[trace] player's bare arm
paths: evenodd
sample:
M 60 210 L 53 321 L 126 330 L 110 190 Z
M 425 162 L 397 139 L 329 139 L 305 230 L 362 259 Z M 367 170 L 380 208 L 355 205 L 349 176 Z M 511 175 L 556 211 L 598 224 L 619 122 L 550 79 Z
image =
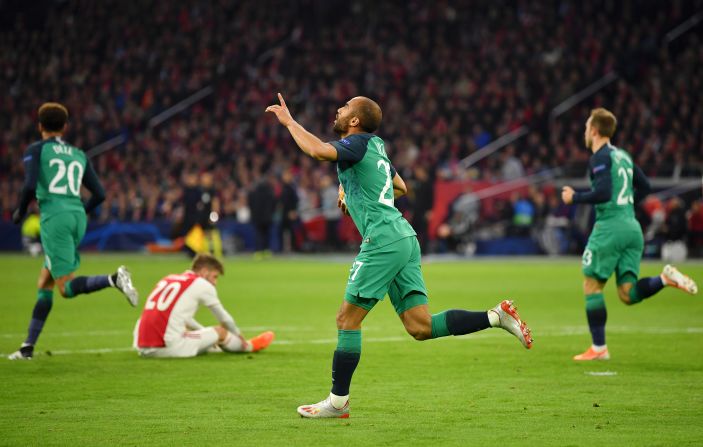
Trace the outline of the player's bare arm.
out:
M 340 183 L 338 190 L 338 200 L 337 205 L 344 214 L 348 216 L 350 215 L 350 213 L 346 204 L 345 195 L 345 193 L 342 185 Z
M 394 198 L 398 198 L 406 194 L 407 194 L 407 187 L 404 181 L 399 174 L 396 173 L 392 180 L 393 184 L 393 188 Z
M 297 144 L 303 152 L 317 160 L 337 161 L 337 151 L 331 144 L 325 143 L 316 136 L 311 133 L 293 119 L 282 95 L 278 93 L 279 105 L 271 105 L 266 108 L 266 112 L 271 112 L 275 114 L 280 123 L 288 129 Z

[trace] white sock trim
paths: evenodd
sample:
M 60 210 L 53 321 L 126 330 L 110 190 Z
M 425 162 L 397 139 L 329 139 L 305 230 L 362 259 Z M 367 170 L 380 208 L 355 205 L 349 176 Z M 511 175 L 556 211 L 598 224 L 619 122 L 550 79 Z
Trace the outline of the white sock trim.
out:
M 337 409 L 341 409 L 345 406 L 348 401 L 349 397 L 349 395 L 341 396 L 336 395 L 332 393 L 330 393 L 330 401 L 333 407 Z
M 499 313 L 492 309 L 487 311 L 488 320 L 491 327 L 496 327 L 500 326 L 500 318 L 498 314 Z
M 600 346 L 596 345 L 592 345 L 592 349 L 596 352 L 602 352 L 606 350 L 607 349 L 607 345 L 602 345 Z

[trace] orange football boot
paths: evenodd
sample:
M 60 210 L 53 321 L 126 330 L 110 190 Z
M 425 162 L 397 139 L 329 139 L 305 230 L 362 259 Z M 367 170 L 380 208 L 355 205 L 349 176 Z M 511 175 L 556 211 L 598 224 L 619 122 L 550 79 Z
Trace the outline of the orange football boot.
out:
M 266 331 L 254 337 L 248 341 L 252 346 L 252 352 L 257 352 L 266 348 L 271 344 L 275 337 L 274 332 L 270 331 Z
M 610 356 L 607 347 L 600 351 L 596 351 L 591 345 L 584 353 L 574 356 L 572 360 L 581 361 L 606 360 L 610 360 Z

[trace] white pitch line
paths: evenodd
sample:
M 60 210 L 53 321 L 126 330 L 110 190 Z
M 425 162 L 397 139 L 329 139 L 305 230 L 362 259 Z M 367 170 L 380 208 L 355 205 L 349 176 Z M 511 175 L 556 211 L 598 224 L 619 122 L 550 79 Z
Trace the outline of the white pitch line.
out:
M 94 331 L 80 331 L 58 332 L 44 332 L 51 337 L 78 337 L 101 336 L 119 336 L 127 334 L 131 336 L 131 332 L 123 330 L 98 330 Z M 250 327 L 241 327 L 240 329 L 245 332 L 253 332 L 267 330 L 294 332 L 316 331 L 320 329 L 310 326 L 281 326 L 277 327 L 261 326 L 252 326 Z M 28 334 L 24 333 L 0 333 L 0 338 L 13 338 L 24 337 Z
M 608 326 L 608 334 L 630 334 L 653 335 L 680 334 L 696 334 L 703 333 L 703 327 L 652 327 L 630 326 Z M 58 332 L 46 332 L 51 337 L 66 337 L 117 336 L 132 335 L 132 331 L 120 330 L 105 330 L 101 331 L 80 331 Z M 579 326 L 546 327 L 538 329 L 537 336 L 566 336 L 589 334 L 587 325 Z M 267 330 L 292 333 L 319 332 L 321 328 L 310 326 L 252 326 L 241 328 L 243 332 L 253 332 Z M 363 328 L 364 333 L 385 331 L 387 328 L 380 326 L 367 326 Z M 0 338 L 20 338 L 25 337 L 27 333 L 0 333 Z M 485 336 L 490 334 L 483 332 L 471 335 L 472 337 Z M 325 331 L 330 328 L 323 328 Z
M 119 348 L 99 348 L 79 350 L 58 350 L 50 351 L 52 355 L 59 355 L 82 354 L 101 354 L 106 353 L 125 352 L 134 351 L 134 348 L 130 347 L 123 347 Z
M 703 333 L 703 327 L 675 328 L 650 328 L 620 327 L 608 332 L 645 335 L 660 334 L 694 334 Z M 91 354 L 97 354 L 134 351 L 132 347 L 121 347 L 117 348 L 94 348 L 78 350 L 51 350 L 52 355 Z M 484 331 L 465 337 L 447 337 L 437 340 L 441 342 L 455 341 L 466 342 L 479 339 L 506 337 L 503 331 Z M 544 331 L 538 334 L 537 338 L 567 336 L 588 334 L 588 329 L 576 327 L 564 327 L 560 330 Z M 329 338 L 302 340 L 275 340 L 274 345 L 308 345 L 333 344 L 337 342 L 337 338 Z M 391 343 L 409 341 L 413 340 L 408 336 L 389 336 L 387 337 L 363 337 L 363 343 Z M 5 357 L 10 353 L 0 353 L 0 358 Z M 119 332 L 120 335 L 125 335 L 125 332 Z

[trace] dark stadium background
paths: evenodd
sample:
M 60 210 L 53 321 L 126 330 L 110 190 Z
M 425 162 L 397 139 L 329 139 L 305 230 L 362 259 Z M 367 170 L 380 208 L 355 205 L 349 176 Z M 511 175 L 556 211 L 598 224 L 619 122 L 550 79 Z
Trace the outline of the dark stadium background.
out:
M 614 143 L 626 149 L 651 178 L 656 192 L 636 210 L 647 239 L 646 256 L 681 256 L 685 246 L 689 256 L 701 256 L 703 248 L 703 210 L 701 194 L 703 131 L 703 1 L 458 1 L 454 2 L 294 1 L 219 2 L 23 1 L 0 1 L 0 250 L 22 250 L 21 229 L 9 222 L 23 181 L 22 150 L 38 137 L 35 124 L 38 105 L 49 100 L 65 103 L 72 114 L 67 140 L 88 152 L 106 189 L 107 201 L 92 215 L 84 248 L 99 250 L 142 250 L 148 242 L 167 246 L 193 224 L 193 207 L 205 227 L 214 210 L 226 253 L 253 251 L 257 226 L 269 233 L 269 249 L 306 252 L 355 250 L 359 237 L 351 222 L 337 213 L 335 165 L 320 166 L 300 153 L 288 133 L 262 112 L 280 90 L 286 97 L 295 118 L 314 133 L 332 140 L 331 124 L 336 108 L 355 94 L 376 98 L 385 112 L 380 132 L 394 165 L 410 186 L 410 194 L 396 203 L 417 230 L 426 253 L 495 254 L 580 254 L 592 221 L 590 207 L 565 207 L 557 196 L 562 185 L 588 186 L 586 165 L 590 154 L 583 146 L 583 125 L 592 107 L 610 108 L 620 120 Z

